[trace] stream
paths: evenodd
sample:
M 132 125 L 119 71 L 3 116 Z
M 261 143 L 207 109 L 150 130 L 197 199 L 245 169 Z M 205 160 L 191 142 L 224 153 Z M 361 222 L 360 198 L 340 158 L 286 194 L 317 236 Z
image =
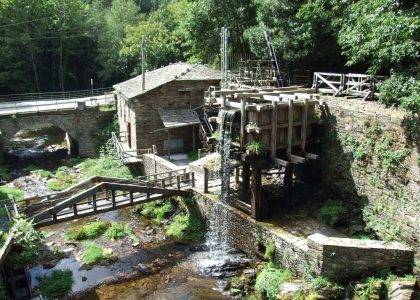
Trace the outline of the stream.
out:
M 227 292 L 230 278 L 241 273 L 245 269 L 249 267 L 255 262 L 239 251 L 226 245 L 223 230 L 223 222 L 210 222 L 206 238 L 197 244 L 189 245 L 177 243 L 165 237 L 164 226 L 141 216 L 134 208 L 127 208 L 77 220 L 45 227 L 46 239 L 40 263 L 30 268 L 31 286 L 35 290 L 40 277 L 47 275 L 57 269 L 70 269 L 73 273 L 73 287 L 67 299 L 215 299 L 231 299 L 232 295 Z M 37 132 L 37 137 L 29 136 L 19 137 L 14 144 L 14 149 L 8 149 L 7 162 L 13 166 L 12 175 L 13 179 L 12 184 L 25 191 L 25 197 L 50 193 L 47 187 L 46 181 L 27 172 L 26 168 L 30 165 L 54 171 L 68 154 L 61 144 L 62 136 L 49 137 Z M 106 249 L 112 251 L 113 257 L 92 267 L 82 265 L 81 260 L 85 242 L 70 242 L 65 240 L 64 232 L 68 229 L 99 220 L 106 220 L 123 224 L 129 224 L 135 236 L 139 239 L 139 244 L 135 243 L 128 237 L 118 240 L 111 241 L 102 236 L 93 241 Z M 58 249 L 63 253 L 63 257 L 57 258 L 53 253 Z M 24 145 L 19 148 L 19 138 Z M 55 144 L 48 141 L 57 141 Z

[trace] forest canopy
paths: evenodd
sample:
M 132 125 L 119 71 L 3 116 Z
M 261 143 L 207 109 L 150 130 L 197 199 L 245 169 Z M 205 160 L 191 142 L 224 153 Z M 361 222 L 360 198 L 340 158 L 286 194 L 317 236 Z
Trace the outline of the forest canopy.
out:
M 386 75 L 392 75 L 391 79 L 408 85 L 403 92 L 411 91 L 408 96 L 418 93 L 420 30 L 420 6 L 414 1 L 402 0 L 221 0 L 38 0 L 0 0 L 0 94 L 90 89 L 90 78 L 94 79 L 94 87 L 108 86 L 139 74 L 141 61 L 140 48 L 142 37 L 147 39 L 147 52 L 146 65 L 149 70 L 177 61 L 201 62 L 217 65 L 220 45 L 220 28 L 226 24 L 230 31 L 230 53 L 265 59 L 268 53 L 263 34 L 264 29 L 269 33 L 282 66 L 287 69 L 307 69 L 313 71 L 356 72 Z M 408 99 L 410 109 L 418 107 L 418 98 Z M 394 105 L 395 99 L 384 99 L 385 104 Z

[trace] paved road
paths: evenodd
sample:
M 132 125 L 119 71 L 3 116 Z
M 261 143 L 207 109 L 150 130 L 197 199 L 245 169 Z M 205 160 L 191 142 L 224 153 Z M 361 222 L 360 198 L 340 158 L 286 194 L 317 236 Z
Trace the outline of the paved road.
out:
M 90 97 L 70 99 L 60 100 L 37 100 L 6 102 L 0 102 L 0 115 L 8 115 L 29 113 L 42 112 L 52 111 L 69 110 L 75 110 L 78 106 L 78 102 L 84 102 L 86 107 L 91 107 L 104 105 L 108 105 L 114 103 L 114 94 L 107 94 L 105 95 Z

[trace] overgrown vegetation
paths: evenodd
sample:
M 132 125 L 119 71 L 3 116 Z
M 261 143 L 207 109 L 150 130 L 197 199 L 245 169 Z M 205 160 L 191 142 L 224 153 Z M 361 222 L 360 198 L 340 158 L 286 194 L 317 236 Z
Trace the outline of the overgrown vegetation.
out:
M 73 173 L 67 166 L 62 166 L 57 169 L 57 170 L 55 174 L 55 178 L 50 180 L 47 182 L 47 186 L 50 190 L 55 191 L 61 191 L 66 189 L 77 183 L 80 179 L 77 174 Z
M 276 260 L 276 246 L 274 241 L 270 239 L 267 239 L 264 244 L 265 245 L 265 249 L 264 258 L 274 265 Z
M 0 180 L 6 181 L 10 180 L 11 176 L 9 167 L 4 165 L 0 165 Z M 1 138 L 1 134 L 0 136 Z
M 128 179 L 134 177 L 127 166 L 119 166 L 119 161 L 114 159 L 108 154 L 101 154 L 98 159 L 87 159 L 75 166 L 78 168 L 88 177 L 95 176 L 104 176 L 122 178 L 126 178 Z
M 339 224 L 344 225 L 349 222 L 349 209 L 348 204 L 346 204 L 341 201 L 333 200 L 329 199 L 320 208 L 317 213 L 317 219 L 321 222 L 333 227 L 339 225 Z
M 168 199 L 164 200 L 160 200 L 147 203 L 139 205 L 138 207 L 140 214 L 148 218 L 154 219 L 159 222 L 163 221 L 166 217 L 167 218 L 174 213 L 176 208 L 174 203 L 172 199 Z
M 106 230 L 105 235 L 108 239 L 117 240 L 117 239 L 121 239 L 127 236 L 131 231 L 130 225 L 129 224 L 123 225 L 118 223 L 114 223 Z
M 65 236 L 66 240 L 77 240 L 94 239 L 98 237 L 107 231 L 107 229 L 111 227 L 111 222 L 105 221 L 100 221 L 89 224 L 72 228 L 66 231 Z
M 33 227 L 32 222 L 28 221 L 24 219 L 16 219 L 10 234 L 14 235 L 14 242 L 12 251 L 7 259 L 10 265 L 17 269 L 30 265 L 36 262 L 40 254 L 39 249 L 43 243 L 44 237 L 43 233 L 38 231 Z
M 293 278 L 292 274 L 286 270 L 273 267 L 271 264 L 267 264 L 264 268 L 258 275 L 256 279 L 255 287 L 255 291 L 259 294 L 268 299 L 271 300 L 277 299 L 277 295 L 279 291 L 279 287 L 285 282 Z
M 6 186 L 0 186 L 0 200 L 11 200 L 14 198 L 17 200 L 19 200 L 23 199 L 24 193 L 23 191 L 17 188 Z
M 196 213 L 192 212 L 193 213 L 181 213 L 176 215 L 168 226 L 166 227 L 165 232 L 167 236 L 174 239 L 182 242 L 183 241 L 188 242 L 199 239 L 204 237 L 204 224 L 202 220 Z
M 246 150 L 249 154 L 258 155 L 263 155 L 266 153 L 266 149 L 263 143 L 262 143 L 258 141 L 252 141 L 246 144 Z
M 97 244 L 92 242 L 86 242 L 84 245 L 85 249 L 83 253 L 81 258 L 83 263 L 86 264 L 90 265 L 98 263 L 105 259 L 109 257 L 111 253 L 106 253 L 104 248 Z
M 39 284 L 40 294 L 49 299 L 54 299 L 62 297 L 66 295 L 71 290 L 73 283 L 73 275 L 71 270 L 53 270 L 49 275 L 40 279 Z

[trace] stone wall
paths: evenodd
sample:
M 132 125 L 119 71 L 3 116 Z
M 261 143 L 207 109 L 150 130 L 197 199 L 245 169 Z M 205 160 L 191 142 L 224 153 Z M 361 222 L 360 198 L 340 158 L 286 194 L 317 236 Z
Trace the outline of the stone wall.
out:
M 167 160 L 160 157 L 156 155 L 150 154 L 145 154 L 143 160 L 143 174 L 146 175 L 151 175 L 156 173 L 160 173 L 179 170 L 179 169 L 183 169 L 185 167 L 180 167 Z
M 413 252 L 398 242 L 392 242 L 388 243 L 380 241 L 330 237 L 317 233 L 305 238 L 283 231 L 278 227 L 254 220 L 248 215 L 230 206 L 223 204 L 216 195 L 196 193 L 195 197 L 197 205 L 204 218 L 208 220 L 212 219 L 217 221 L 225 230 L 229 242 L 249 255 L 262 257 L 268 240 L 273 241 L 276 247 L 276 261 L 283 267 L 300 276 L 313 275 L 318 275 L 341 281 L 360 278 L 377 274 L 382 270 L 389 269 L 398 274 L 405 274 L 411 272 L 413 260 Z
M 381 270 L 389 270 L 396 274 L 402 275 L 412 272 L 413 252 L 396 242 L 392 242 L 386 243 L 381 241 L 369 240 L 362 240 L 345 238 L 327 237 L 319 233 L 308 236 L 308 253 L 313 263 L 313 270 L 315 274 L 324 276 L 339 281 L 347 281 L 380 273 Z
M 14 117 L 8 116 L 0 117 L 0 129 L 5 147 L 18 131 L 54 126 L 59 128 L 66 132 L 69 137 L 77 143 L 77 151 L 79 156 L 86 157 L 93 157 L 97 154 L 96 151 L 97 146 L 93 134 L 95 130 L 112 121 L 113 112 L 101 112 L 98 107 L 93 108 L 86 108 L 82 110 L 72 110 L 45 112 L 41 112 L 32 114 L 19 114 Z
M 294 236 L 287 233 L 274 232 L 256 221 L 246 214 L 230 206 L 224 204 L 217 200 L 208 198 L 216 196 L 208 196 L 196 193 L 195 199 L 201 213 L 205 219 L 216 218 L 222 222 L 221 226 L 225 226 L 228 240 L 231 244 L 249 255 L 262 257 L 265 251 L 264 247 L 268 240 L 274 241 L 276 248 L 276 259 L 281 265 L 297 275 L 307 274 L 310 271 L 311 265 L 307 254 L 306 239 Z
M 401 241 L 409 245 L 416 251 L 416 265 L 420 265 L 420 170 L 418 160 L 418 141 L 413 140 L 405 125 L 410 118 L 404 112 L 390 108 L 386 108 L 375 102 L 364 102 L 359 100 L 329 97 L 321 97 L 325 104 L 322 117 L 325 125 L 325 132 L 322 142 L 322 149 L 321 158 L 323 186 L 342 198 L 346 203 L 360 204 L 360 209 L 367 227 L 383 239 Z M 419 268 L 415 266 L 415 272 L 420 272 Z

